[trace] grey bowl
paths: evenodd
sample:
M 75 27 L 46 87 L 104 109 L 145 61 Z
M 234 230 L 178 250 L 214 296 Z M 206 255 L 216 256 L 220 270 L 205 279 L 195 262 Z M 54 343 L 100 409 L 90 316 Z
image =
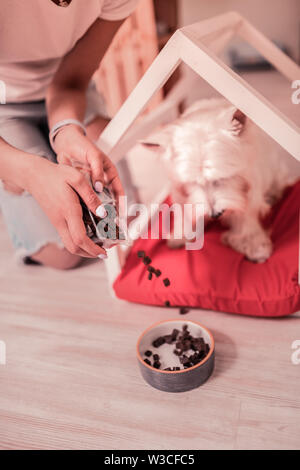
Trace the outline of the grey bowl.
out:
M 139 338 L 137 344 L 137 357 L 140 370 L 143 377 L 148 384 L 162 391 L 173 392 L 184 392 L 198 387 L 204 383 L 210 376 L 213 372 L 215 351 L 214 339 L 210 331 L 198 322 L 178 320 L 168 320 L 154 324 L 144 331 Z M 208 355 L 199 363 L 190 368 L 178 371 L 166 371 L 152 367 L 144 362 L 145 355 L 145 351 L 149 350 L 160 355 L 162 365 L 162 369 L 166 367 L 182 366 L 179 362 L 179 358 L 172 353 L 173 349 L 169 344 L 164 344 L 157 348 L 153 347 L 152 342 L 157 338 L 171 333 L 174 327 L 181 330 L 183 325 L 187 325 L 190 332 L 193 336 L 201 336 L 210 347 Z

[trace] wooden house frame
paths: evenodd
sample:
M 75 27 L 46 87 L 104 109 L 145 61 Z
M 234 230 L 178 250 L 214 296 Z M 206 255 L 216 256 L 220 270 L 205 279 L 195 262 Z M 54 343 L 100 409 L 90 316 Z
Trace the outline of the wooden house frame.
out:
M 153 111 L 144 117 L 142 121 L 134 122 L 153 95 L 160 89 L 181 62 L 185 63 L 229 101 L 243 112 L 297 160 L 300 161 L 300 129 L 271 103 L 221 60 L 218 56 L 234 36 L 238 36 L 254 47 L 280 72 L 291 82 L 300 78 L 300 67 L 237 12 L 230 12 L 225 14 L 184 27 L 176 31 L 158 55 L 117 113 L 100 136 L 97 144 L 101 150 L 109 156 L 114 163 L 121 159 L 134 144 L 152 130 L 155 126 L 166 123 L 177 117 L 179 112 L 179 103 L 183 100 L 188 88 L 186 83 L 179 83 L 166 99 Z M 112 248 L 106 262 L 110 281 L 114 280 L 120 271 L 125 256 L 119 248 Z M 299 257 L 299 280 L 300 278 L 300 255 Z

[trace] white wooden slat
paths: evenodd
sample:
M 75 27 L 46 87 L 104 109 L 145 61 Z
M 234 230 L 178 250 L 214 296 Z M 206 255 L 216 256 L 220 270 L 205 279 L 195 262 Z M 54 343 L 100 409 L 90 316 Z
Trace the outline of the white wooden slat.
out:
M 196 39 L 202 39 L 206 36 L 211 35 L 215 33 L 217 34 L 221 31 L 228 28 L 237 28 L 244 20 L 242 16 L 238 12 L 233 11 L 223 14 L 184 27 L 179 30 L 186 35 L 192 36 Z
M 177 118 L 180 112 L 179 109 L 179 104 L 183 102 L 187 95 L 187 90 L 195 84 L 195 80 L 191 80 L 190 77 L 182 77 L 172 89 L 164 101 L 159 104 L 151 113 L 144 115 L 142 119 L 135 121 L 133 125 L 128 130 L 115 148 L 110 152 L 110 157 L 115 164 L 133 147 L 135 143 L 142 139 L 146 136 L 156 127 L 167 124 Z
M 206 37 L 203 38 L 203 44 L 204 44 L 213 52 L 218 55 L 223 51 L 229 42 L 234 36 L 236 32 L 235 28 L 231 28 L 227 29 L 224 29 L 220 34 Z
M 214 54 L 206 47 L 198 41 L 197 42 L 184 34 L 180 33 L 182 38 L 179 40 L 180 46 L 180 53 L 181 59 L 203 78 L 220 93 L 232 103 L 241 109 L 251 119 L 277 142 L 295 158 L 300 161 L 300 129 L 282 113 L 244 80 L 240 77 L 227 66 Z
M 300 75 L 300 67 L 289 57 L 282 51 L 271 41 L 255 28 L 245 19 L 241 24 L 238 30 L 239 36 L 251 45 L 256 49 L 278 70 L 286 77 L 291 81 L 299 79 Z
M 120 140 L 136 118 L 145 107 L 152 96 L 166 81 L 180 63 L 180 59 L 178 56 L 178 34 L 175 33 L 158 56 L 156 58 L 135 88 L 131 94 L 127 99 L 114 118 L 107 126 L 99 138 L 97 144 L 102 151 L 108 155 L 110 155 L 112 149 Z

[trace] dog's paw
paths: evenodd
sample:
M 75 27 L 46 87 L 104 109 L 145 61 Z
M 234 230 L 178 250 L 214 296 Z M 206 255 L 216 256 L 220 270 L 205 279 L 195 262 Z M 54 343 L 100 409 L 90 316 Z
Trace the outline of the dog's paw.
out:
M 176 249 L 180 248 L 185 245 L 185 240 L 183 239 L 178 239 L 172 238 L 167 240 L 167 246 L 171 249 Z
M 260 241 L 257 245 L 249 246 L 247 250 L 246 251 L 245 255 L 248 260 L 253 262 L 256 263 L 262 263 L 266 262 L 269 257 L 271 256 L 272 252 L 272 243 L 270 239 L 266 238 L 265 239 Z
M 246 258 L 251 261 L 257 263 L 263 263 L 271 256 L 272 252 L 272 243 L 270 239 L 267 234 L 263 231 L 253 233 L 242 236 L 237 235 L 229 231 L 228 231 L 223 234 L 222 239 L 223 243 L 230 246 L 237 251 L 245 255 Z

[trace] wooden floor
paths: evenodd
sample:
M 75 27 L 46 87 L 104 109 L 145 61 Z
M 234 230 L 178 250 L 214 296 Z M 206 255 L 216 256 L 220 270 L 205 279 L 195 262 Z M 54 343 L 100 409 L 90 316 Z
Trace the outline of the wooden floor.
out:
M 0 449 L 7 449 L 274 449 L 300 449 L 300 365 L 294 365 L 291 360 L 291 343 L 300 337 L 300 315 L 274 320 L 258 319 L 200 310 L 188 314 L 186 318 L 198 320 L 212 330 L 216 341 L 216 369 L 210 380 L 199 389 L 181 394 L 169 394 L 153 389 L 144 382 L 139 372 L 135 354 L 135 344 L 140 333 L 152 323 L 164 319 L 180 317 L 177 310 L 149 307 L 124 303 L 110 297 L 103 264 L 99 260 L 70 272 L 58 272 L 45 268 L 16 265 L 12 255 L 12 250 L 0 216 L 0 340 L 5 341 L 7 349 L 7 365 L 0 365 Z
M 199 389 L 181 394 L 169 394 L 153 389 L 144 382 L 139 372 L 135 355 L 135 344 L 140 333 L 153 322 L 179 316 L 177 310 L 132 305 L 110 298 L 103 265 L 99 261 L 70 272 L 58 272 L 41 267 L 16 266 L 6 234 L 1 225 L 0 230 L 1 261 L 0 282 L 0 339 L 7 344 L 7 364 L 0 367 L 0 449 L 267 449 L 279 449 L 300 448 L 300 367 L 291 363 L 292 341 L 300 338 L 299 314 L 285 319 L 273 320 L 258 319 L 198 310 L 188 314 L 187 318 L 200 321 L 213 331 L 216 342 L 216 369 L 210 380 Z

